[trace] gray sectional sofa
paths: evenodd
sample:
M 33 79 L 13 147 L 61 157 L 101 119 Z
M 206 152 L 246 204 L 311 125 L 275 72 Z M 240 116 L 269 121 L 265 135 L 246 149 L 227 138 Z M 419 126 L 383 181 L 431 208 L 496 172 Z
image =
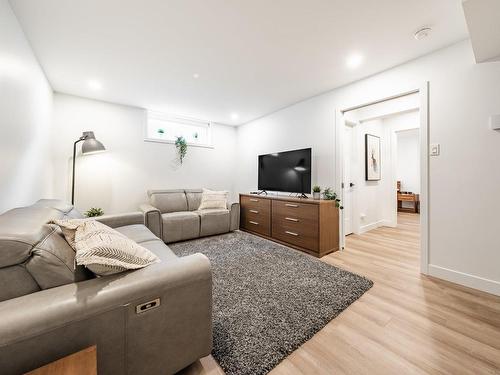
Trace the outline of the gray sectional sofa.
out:
M 169 243 L 230 232 L 239 228 L 239 203 L 229 203 L 225 209 L 216 209 L 198 210 L 201 201 L 202 189 L 179 189 L 175 190 L 148 190 L 149 203 L 140 206 L 145 215 L 145 222 L 148 228 L 166 243 Z
M 212 280 L 210 263 L 202 253 L 179 258 L 156 236 L 145 226 L 143 213 L 103 216 L 98 219 L 155 253 L 161 262 L 139 270 L 98 278 L 84 268 L 74 265 L 75 254 L 57 226 L 46 224 L 53 219 L 83 217 L 72 206 L 58 200 L 41 200 L 31 206 L 13 209 L 0 216 L 0 361 L 2 374 L 21 374 L 93 345 L 97 345 L 98 374 L 172 374 L 211 352 L 212 344 Z M 138 306 L 159 299 L 155 308 L 141 312 Z

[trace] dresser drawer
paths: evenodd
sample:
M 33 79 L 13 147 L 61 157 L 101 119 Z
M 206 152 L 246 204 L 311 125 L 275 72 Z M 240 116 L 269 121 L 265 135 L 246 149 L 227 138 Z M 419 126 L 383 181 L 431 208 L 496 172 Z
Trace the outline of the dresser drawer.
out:
M 272 207 L 273 211 L 273 216 L 287 217 L 291 219 L 297 219 L 303 221 L 313 220 L 317 222 L 318 221 L 319 209 L 318 205 L 314 204 L 300 203 L 295 202 L 279 201 L 275 200 Z
M 242 215 L 241 221 L 241 225 L 242 229 L 244 229 L 261 234 L 267 236 L 271 236 L 271 225 L 269 216 L 259 215 L 251 215 Z
M 254 210 L 268 210 L 268 212 L 270 212 L 271 206 L 271 200 L 263 198 L 255 197 L 241 196 L 240 200 L 240 204 L 242 208 L 250 208 Z
M 289 221 L 282 217 L 273 216 L 272 229 L 272 237 L 291 244 L 297 246 L 318 252 L 318 221 L 298 222 Z
M 248 197 L 242 196 L 240 202 L 241 207 L 240 211 L 241 221 L 241 228 L 267 236 L 271 236 L 271 201 L 267 199 Z

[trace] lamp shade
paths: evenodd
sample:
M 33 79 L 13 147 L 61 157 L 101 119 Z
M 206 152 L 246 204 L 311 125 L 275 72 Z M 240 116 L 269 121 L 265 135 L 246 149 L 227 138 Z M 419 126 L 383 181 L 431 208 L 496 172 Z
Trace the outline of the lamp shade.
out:
M 82 154 L 88 154 L 102 152 L 106 150 L 104 146 L 101 142 L 96 139 L 94 133 L 90 131 L 91 132 L 84 132 L 83 135 L 85 138 L 82 145 Z

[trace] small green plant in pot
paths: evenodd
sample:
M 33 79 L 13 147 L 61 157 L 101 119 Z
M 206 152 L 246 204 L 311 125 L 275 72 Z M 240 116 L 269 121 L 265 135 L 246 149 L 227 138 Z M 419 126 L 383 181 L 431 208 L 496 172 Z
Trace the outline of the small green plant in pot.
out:
M 100 208 L 91 207 L 88 211 L 85 212 L 85 216 L 88 217 L 96 217 L 104 215 L 104 211 Z
M 180 136 L 178 137 L 176 137 L 175 145 L 177 150 L 178 156 L 180 163 L 181 164 L 182 164 L 184 159 L 187 154 L 187 143 L 184 137 Z
M 340 209 L 341 209 L 342 211 L 343 207 L 341 204 L 341 200 L 337 197 L 337 193 L 333 191 L 330 187 L 329 187 L 325 189 L 323 193 L 325 201 L 326 200 L 331 200 L 335 201 L 335 206 Z
M 316 199 L 320 199 L 321 197 L 321 187 L 317 185 L 313 186 L 313 198 Z

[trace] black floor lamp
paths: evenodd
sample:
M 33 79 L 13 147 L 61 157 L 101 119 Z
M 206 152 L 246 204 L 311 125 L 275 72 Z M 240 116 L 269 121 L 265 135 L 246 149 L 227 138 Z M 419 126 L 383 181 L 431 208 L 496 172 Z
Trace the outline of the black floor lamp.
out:
M 86 132 L 83 132 L 82 136 L 74 142 L 73 151 L 72 177 L 72 184 L 71 203 L 73 206 L 74 202 L 75 180 L 75 167 L 76 151 L 76 147 L 79 142 L 83 142 L 82 147 L 82 155 L 87 155 L 89 154 L 102 152 L 106 150 L 103 144 L 96 139 L 94 134 L 91 130 Z

